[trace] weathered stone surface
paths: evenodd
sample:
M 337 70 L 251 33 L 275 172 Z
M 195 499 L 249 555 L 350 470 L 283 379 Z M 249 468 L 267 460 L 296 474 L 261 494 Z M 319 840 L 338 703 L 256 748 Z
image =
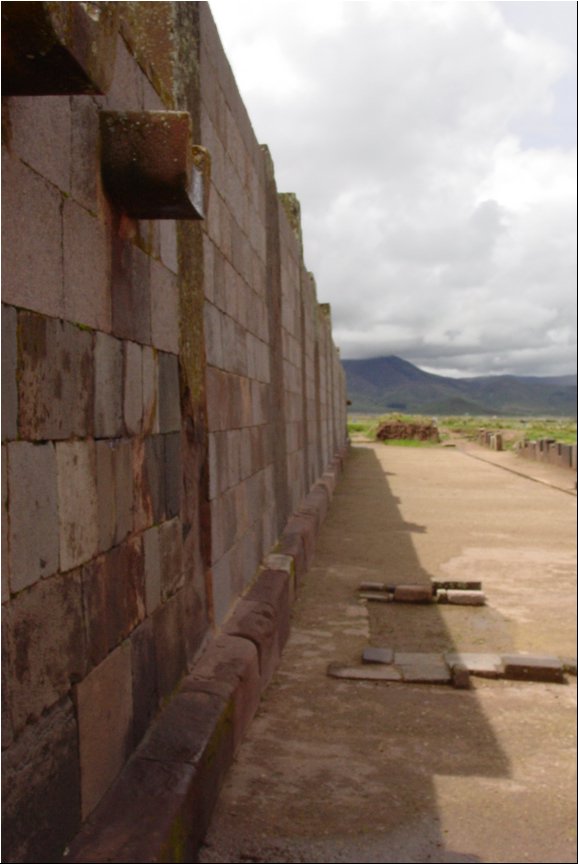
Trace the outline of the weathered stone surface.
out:
M 164 433 L 179 431 L 181 423 L 180 401 L 179 367 L 178 356 L 160 351 L 158 356 L 159 364 L 159 377 L 158 381 L 159 393 L 159 432 Z
M 439 589 L 452 590 L 482 591 L 482 582 L 478 580 L 433 580 L 432 584 L 435 591 Z
M 120 771 L 128 755 L 132 740 L 132 697 L 131 652 L 130 642 L 124 642 L 75 687 L 78 716 L 81 774 L 82 815 L 83 819 L 91 813 Z
M 143 365 L 142 372 L 143 396 L 142 395 L 143 407 L 143 431 L 147 434 L 159 433 L 159 406 L 158 383 L 158 351 L 145 346 L 142 351 L 142 361 Z
M 1 543 L 1 598 L 2 604 L 10 598 L 10 576 L 9 543 L 9 525 L 8 502 L 8 476 L 7 453 L 7 447 L 2 444 L 1 453 L 1 473 L 2 495 L 2 505 L 1 528 L 2 532 Z
M 159 698 L 163 699 L 171 693 L 186 671 L 187 663 L 187 647 L 186 636 L 188 627 L 186 597 L 183 589 L 156 610 L 153 617 L 157 663 L 158 685 Z
M 18 327 L 19 372 L 18 377 L 19 403 L 19 435 L 28 440 L 66 439 L 73 436 L 85 437 L 92 433 L 93 423 L 94 378 L 93 339 L 92 334 L 64 322 L 25 312 L 20 312 Z
M 487 653 L 464 652 L 456 653 L 444 653 L 444 658 L 449 667 L 452 668 L 457 665 L 463 665 L 473 675 L 488 678 L 497 678 L 502 676 L 504 672 L 504 666 L 501 656 L 497 654 Z
M 44 577 L 48 577 L 57 571 L 59 566 L 59 532 L 56 458 L 53 444 L 36 445 L 25 442 L 14 442 L 8 446 L 9 460 L 8 474 L 9 506 L 9 536 L 11 587 L 14 592 L 18 592 Z
M 36 720 L 70 690 L 70 680 L 78 680 L 85 674 L 87 663 L 83 621 L 81 582 L 78 573 L 58 575 L 40 581 L 14 598 L 3 612 L 2 628 L 6 638 L 6 655 L 3 659 L 7 672 L 7 686 L 15 734 L 29 721 Z
M 120 436 L 123 431 L 123 345 L 121 341 L 98 331 L 95 338 L 95 402 L 94 421 L 95 437 L 102 438 L 111 438 Z
M 166 510 L 165 479 L 165 464 L 164 435 L 152 435 L 145 438 L 145 449 L 143 483 L 143 491 L 146 509 L 152 514 L 152 523 L 158 523 L 164 519 Z
M 510 679 L 532 681 L 548 681 L 558 683 L 564 683 L 564 671 L 562 662 L 559 658 L 546 655 L 520 655 L 502 655 L 505 677 Z
M 457 662 L 451 668 L 451 678 L 453 686 L 457 689 L 471 689 L 470 671 L 465 664 Z
M 115 235 L 112 240 L 112 268 L 111 273 L 113 334 L 118 337 L 147 345 L 151 342 L 150 263 L 150 257 L 129 241 Z
M 403 680 L 401 674 L 395 667 L 391 666 L 376 664 L 369 664 L 357 667 L 344 666 L 338 663 L 330 663 L 327 668 L 327 674 L 331 677 L 343 679 L 377 681 L 389 681 L 400 682 Z
M 59 518 L 60 524 L 60 568 L 65 571 L 84 563 L 94 556 L 98 549 L 98 498 L 97 494 L 95 444 L 90 441 L 57 442 L 56 449 Z
M 257 602 L 252 602 L 248 600 L 241 600 L 237 605 L 232 616 L 226 622 L 224 628 L 226 633 L 232 636 L 239 636 L 250 640 L 256 645 L 259 653 L 259 659 L 262 685 L 263 689 L 270 680 L 280 658 L 281 650 L 278 637 L 278 624 L 275 611 L 269 603 Z
M 159 707 L 158 676 L 153 620 L 149 617 L 142 622 L 131 635 L 132 671 L 133 729 L 133 746 L 137 746 L 145 734 L 157 712 Z
M 22 160 L 39 174 L 66 193 L 70 192 L 71 158 L 71 114 L 69 100 L 56 97 L 46 96 L 42 98 L 18 97 L 10 99 L 9 110 L 12 147 Z
M 11 157 L 6 147 L 2 149 L 2 209 L 11 217 L 2 219 L 2 245 L 4 250 L 11 250 L 4 256 L 2 271 L 2 300 L 15 306 L 62 318 L 64 312 L 63 271 L 61 229 L 61 197 L 58 190 L 16 159 Z
M 83 598 L 89 660 L 91 666 L 97 665 L 136 628 L 145 616 L 145 588 L 144 559 L 141 536 L 137 536 L 88 563 L 82 569 Z
M 123 403 L 124 424 L 128 433 L 134 435 L 139 433 L 141 429 L 143 410 L 143 362 L 141 346 L 133 342 L 128 341 L 124 342 L 124 365 L 123 370 L 124 374 Z
M 448 603 L 457 605 L 480 606 L 485 605 L 486 601 L 486 595 L 481 591 L 475 591 L 455 590 L 449 589 L 447 592 Z
M 59 861 L 66 844 L 78 829 L 80 822 L 80 778 L 76 723 L 74 709 L 70 699 L 66 698 L 57 704 L 35 724 L 26 728 L 16 743 L 2 755 L 3 788 L 2 793 L 2 835 L 3 859 L 13 861 Z
M 359 584 L 359 591 L 366 592 L 386 592 L 386 584 L 382 582 L 372 581 L 364 581 Z
M 179 349 L 179 296 L 177 280 L 175 274 L 157 262 L 151 261 L 151 328 L 152 344 L 160 350 L 177 354 Z
M 89 326 L 109 333 L 111 327 L 110 266 L 109 243 L 105 224 L 70 198 L 64 202 L 63 216 L 64 306 L 66 318 L 75 323 Z
M 396 652 L 394 663 L 401 673 L 404 681 L 415 683 L 449 683 L 451 678 L 450 672 L 442 656 L 437 654 L 413 652 Z
M 181 432 L 176 432 L 164 436 L 164 460 L 165 482 L 165 505 L 167 520 L 181 513 L 182 496 L 183 492 L 182 487 L 183 483 L 182 468 L 181 437 Z
M 376 647 L 372 646 L 365 648 L 362 654 L 362 662 L 369 664 L 392 664 L 394 659 L 394 653 L 393 649 Z
M 2 339 L 1 343 L 2 359 L 1 367 L 2 395 L 2 440 L 10 440 L 16 438 L 18 433 L 18 398 L 17 375 L 17 311 L 13 307 L 2 305 Z
M 144 534 L 145 554 L 146 598 L 147 613 L 150 614 L 162 602 L 172 595 L 183 586 L 182 555 L 182 529 L 180 519 L 176 518 L 152 528 Z
M 398 602 L 421 603 L 428 603 L 432 601 L 433 597 L 433 590 L 431 585 L 409 584 L 407 585 L 396 585 L 394 593 L 394 600 Z
M 379 590 L 380 591 L 359 591 L 359 599 L 366 600 L 376 602 L 386 603 L 394 601 L 394 595 L 388 592 Z

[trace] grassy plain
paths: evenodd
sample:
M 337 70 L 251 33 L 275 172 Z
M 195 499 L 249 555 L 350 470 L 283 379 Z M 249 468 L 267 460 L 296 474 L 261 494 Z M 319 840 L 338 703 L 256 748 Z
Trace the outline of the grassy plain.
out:
M 352 440 L 364 438 L 374 441 L 379 424 L 384 421 L 418 422 L 423 421 L 430 422 L 433 418 L 437 423 L 442 441 L 457 437 L 462 437 L 470 440 L 475 439 L 480 428 L 502 432 L 505 446 L 513 447 L 521 440 L 538 440 L 544 438 L 551 438 L 562 443 L 576 443 L 577 427 L 576 420 L 572 418 L 518 418 L 467 416 L 428 417 L 392 413 L 383 415 L 353 414 L 348 415 L 348 431 Z M 423 446 L 425 442 L 394 442 L 408 446 Z

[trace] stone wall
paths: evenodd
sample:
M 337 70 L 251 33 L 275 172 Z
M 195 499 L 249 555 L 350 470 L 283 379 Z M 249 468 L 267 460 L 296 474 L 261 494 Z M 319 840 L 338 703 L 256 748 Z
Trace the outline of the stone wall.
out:
M 516 454 L 524 458 L 546 463 L 559 467 L 568 468 L 576 471 L 577 461 L 576 455 L 577 451 L 576 444 L 566 444 L 551 438 L 544 438 L 536 441 L 530 441 L 524 440 L 517 443 L 515 447 Z M 480 429 L 476 439 L 478 443 L 491 449 L 500 451 L 504 449 L 503 433 L 499 432 L 494 432 L 484 429 Z
M 55 860 L 106 792 L 181 679 L 214 640 L 299 505 L 346 441 L 345 379 L 331 337 L 330 311 L 317 303 L 314 280 L 304 267 L 297 199 L 277 194 L 271 156 L 256 140 L 206 3 L 38 4 L 10 4 L 3 26 L 8 42 L 3 101 L 2 532 L 4 849 L 8 861 Z M 157 111 L 182 112 L 166 117 L 168 156 L 188 159 L 178 139 L 185 118 L 201 159 L 186 177 L 202 181 L 203 203 L 195 205 L 204 219 L 191 219 L 188 185 L 177 204 L 154 148 L 141 157 L 153 181 L 132 204 L 109 163 L 102 118 L 147 130 Z M 36 49 L 43 65 L 29 68 Z

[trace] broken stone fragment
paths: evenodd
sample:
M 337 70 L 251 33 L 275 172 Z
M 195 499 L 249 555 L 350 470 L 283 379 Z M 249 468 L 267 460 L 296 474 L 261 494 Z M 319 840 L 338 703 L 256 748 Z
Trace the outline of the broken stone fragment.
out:
M 431 585 L 399 585 L 395 587 L 394 596 L 394 600 L 398 602 L 421 603 L 428 603 L 432 602 L 433 596 L 433 590 Z
M 394 657 L 394 653 L 392 649 L 387 648 L 373 647 L 371 646 L 364 649 L 362 656 L 362 662 L 368 664 L 392 664 Z
M 451 589 L 447 591 L 447 599 L 449 603 L 459 605 L 480 606 L 485 605 L 486 599 L 484 592 L 475 590 L 459 590 Z
M 560 658 L 546 655 L 521 655 L 503 655 L 502 659 L 506 678 L 516 680 L 562 683 L 564 682 L 564 669 Z

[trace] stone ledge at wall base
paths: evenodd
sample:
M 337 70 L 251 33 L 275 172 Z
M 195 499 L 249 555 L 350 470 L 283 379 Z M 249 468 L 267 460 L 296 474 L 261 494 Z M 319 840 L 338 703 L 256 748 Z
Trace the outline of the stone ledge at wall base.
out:
M 291 518 L 275 550 L 268 556 L 253 585 L 234 607 L 220 634 L 216 636 L 155 722 L 119 776 L 66 850 L 62 862 L 143 862 L 196 862 L 197 850 L 205 834 L 225 776 L 259 706 L 260 699 L 279 662 L 290 631 L 290 611 L 296 587 L 314 553 L 317 534 L 326 515 L 330 498 L 348 450 L 341 449 L 320 481 L 315 484 L 295 516 Z M 292 548 L 297 552 L 280 552 Z

